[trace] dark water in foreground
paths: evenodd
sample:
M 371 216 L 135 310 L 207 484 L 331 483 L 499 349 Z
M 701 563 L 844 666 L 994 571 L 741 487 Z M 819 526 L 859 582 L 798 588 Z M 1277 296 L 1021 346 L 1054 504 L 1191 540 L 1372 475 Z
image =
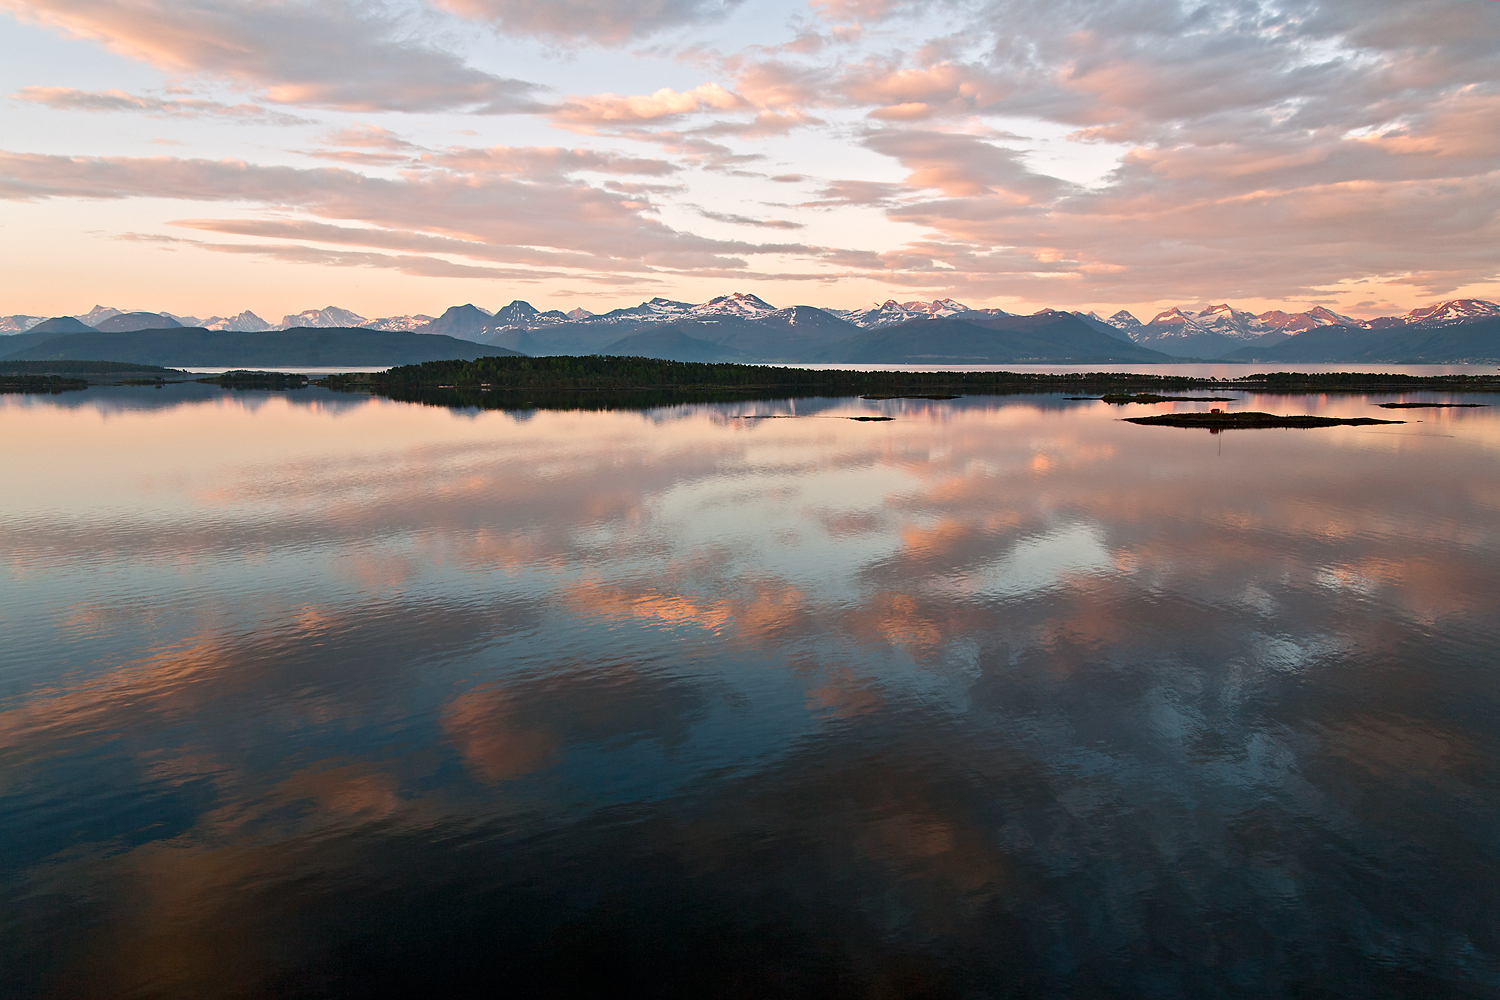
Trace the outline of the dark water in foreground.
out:
M 1382 411 L 1368 398 L 1260 397 L 1236 408 L 1406 418 L 1404 426 L 1210 433 L 1121 423 L 1122 409 L 1049 397 L 797 402 L 798 419 L 742 419 L 794 407 L 765 403 L 629 412 L 466 413 L 323 393 L 240 393 L 193 385 L 0 400 L 0 995 L 73 997 L 406 996 L 940 997 L 1500 996 L 1500 409 Z

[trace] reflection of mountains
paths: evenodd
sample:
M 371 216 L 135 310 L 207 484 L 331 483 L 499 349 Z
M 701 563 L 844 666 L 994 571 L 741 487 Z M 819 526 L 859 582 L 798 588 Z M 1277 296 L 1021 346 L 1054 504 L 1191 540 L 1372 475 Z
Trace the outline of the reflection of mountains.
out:
M 458 388 L 390 388 L 377 393 L 392 400 L 442 407 L 489 410 L 641 410 L 690 404 L 720 403 L 814 397 L 826 395 L 816 390 L 771 392 L 767 391 L 738 392 L 728 389 L 710 389 L 695 391 L 663 389 L 631 390 L 545 390 Z

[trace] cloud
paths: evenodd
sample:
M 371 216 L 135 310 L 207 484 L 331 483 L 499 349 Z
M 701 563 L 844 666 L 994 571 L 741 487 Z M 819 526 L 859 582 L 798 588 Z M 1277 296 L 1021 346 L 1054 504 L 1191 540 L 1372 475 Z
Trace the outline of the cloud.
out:
M 672 28 L 713 23 L 737 6 L 740 0 L 643 0 L 625 3 L 614 0 L 436 0 L 438 5 L 461 16 L 494 24 L 497 29 L 508 34 L 541 36 L 553 39 L 615 44 Z
M 920 67 L 908 67 L 882 60 L 872 60 L 847 70 L 836 83 L 836 90 L 847 103 L 858 105 L 878 104 L 871 117 L 893 120 L 910 120 L 930 117 L 937 114 L 964 115 L 982 112 L 995 107 L 1011 90 L 1002 78 L 980 67 L 944 61 Z
M 553 112 L 557 120 L 575 124 L 597 124 L 646 121 L 679 116 L 711 108 L 722 110 L 743 108 L 748 106 L 743 98 L 710 81 L 690 91 L 679 92 L 665 87 L 649 95 L 622 96 L 607 94 L 571 98 Z
M 909 189 L 903 184 L 858 180 L 834 180 L 822 186 L 817 198 L 800 204 L 806 208 L 823 208 L 856 206 L 873 207 L 883 207 L 893 204 L 903 195 L 909 193 Z
M 654 204 L 693 184 L 690 168 L 809 184 L 776 220 L 753 219 L 731 195 L 682 207 L 728 224 L 791 229 L 809 212 L 846 213 L 866 247 L 785 250 L 857 275 L 939 295 L 1024 297 L 1051 304 L 1312 296 L 1340 281 L 1406 283 L 1433 293 L 1495 279 L 1500 198 L 1500 4 L 1397 0 L 1338 5 L 1321 0 L 994 0 L 918 5 L 882 0 L 823 0 L 774 42 L 720 51 L 703 38 L 631 53 L 629 84 L 548 104 L 542 89 L 469 63 L 426 34 L 437 21 L 343 0 L 121 0 L 0 0 L 0 6 L 180 74 L 216 76 L 257 95 L 242 105 L 181 95 L 29 86 L 16 97 L 53 110 L 103 110 L 254 121 L 276 102 L 355 110 L 527 112 L 578 134 L 647 144 L 649 155 L 549 146 L 443 147 L 398 136 L 388 121 L 338 126 L 308 155 L 395 177 L 178 159 L 6 158 L 0 168 L 0 193 L 7 197 L 160 197 L 247 202 L 350 230 L 332 241 L 393 253 L 456 253 L 499 265 L 532 253 L 570 258 L 579 267 L 733 273 L 764 245 L 707 239 L 663 225 Z M 444 0 L 446 9 L 514 34 L 610 45 L 716 22 L 733 5 L 707 0 L 657 0 L 633 6 L 598 0 Z M 681 77 L 651 77 L 669 57 L 709 82 L 681 91 Z M 455 240 L 452 251 L 393 245 L 404 240 Z
M 339 252 L 295 245 L 273 244 L 202 244 L 198 247 L 214 252 L 260 256 L 285 262 L 323 266 L 391 269 L 405 274 L 422 277 L 453 278 L 470 278 L 490 280 L 537 280 L 555 277 L 555 271 L 524 271 L 511 268 L 488 267 L 456 263 L 439 258 L 419 255 L 399 255 L 362 252 Z
M 389 130 L 372 124 L 349 125 L 326 136 L 325 141 L 332 146 L 372 149 L 389 152 L 403 152 L 421 150 L 419 147 Z
M 758 112 L 754 118 L 748 121 L 718 121 L 689 130 L 689 134 L 703 136 L 730 136 L 738 138 L 762 138 L 785 135 L 796 129 L 820 125 L 825 123 L 797 109 L 778 111 L 766 109 Z
M 913 6 L 908 0 L 810 0 L 809 6 L 813 8 L 823 20 L 836 23 L 868 23 L 881 21 Z
M 775 219 L 769 220 L 763 220 L 736 214 L 715 212 L 704 209 L 699 209 L 698 214 L 707 219 L 732 224 L 786 230 L 792 230 L 805 228 L 805 224 L 786 220 Z
M 679 166 L 666 160 L 624 156 L 619 154 L 578 148 L 493 146 L 486 148 L 455 148 L 439 153 L 427 154 L 424 161 L 448 169 L 519 177 L 559 179 L 580 172 L 604 173 L 622 175 L 667 176 L 680 170 Z
M 536 247 L 590 254 L 604 260 L 639 263 L 661 268 L 744 268 L 743 254 L 807 252 L 809 248 L 784 244 L 768 246 L 709 239 L 676 230 L 642 214 L 646 206 L 630 197 L 578 182 L 529 182 L 510 177 L 438 170 L 414 171 L 397 178 L 371 177 L 344 169 L 253 165 L 237 160 L 212 161 L 166 157 L 70 157 L 0 152 L 0 197 L 19 200 L 62 198 L 168 198 L 180 200 L 251 202 L 284 208 L 293 207 L 321 218 L 347 220 L 391 230 L 439 236 L 494 245 Z
M 643 264 L 586 253 L 577 253 L 522 246 L 500 245 L 415 232 L 364 227 L 348 227 L 303 220 L 257 219 L 180 219 L 170 222 L 172 226 L 231 235 L 354 246 L 419 253 L 455 255 L 498 262 L 556 268 L 608 268 L 618 271 L 647 270 Z
M 16 99 L 45 106 L 55 110 L 99 112 L 137 112 L 151 115 L 188 117 L 211 116 L 253 122 L 283 125 L 306 123 L 306 119 L 282 112 L 271 111 L 252 103 L 229 105 L 214 101 L 187 97 L 161 98 L 135 95 L 119 90 L 90 91 L 61 87 L 26 86 L 10 96 Z
M 851 64 L 750 57 L 735 63 L 735 89 L 755 104 L 775 100 L 790 108 L 849 106 L 890 125 L 857 134 L 855 140 L 905 167 L 903 184 L 833 179 L 803 208 L 870 207 L 928 230 L 925 236 L 877 255 L 888 280 L 962 295 L 1022 294 L 1040 301 L 1069 302 L 1224 296 L 1301 297 L 1351 277 L 1414 283 L 1431 295 L 1497 278 L 1492 249 L 1500 223 L 1500 5 L 1379 1 L 1356 9 L 1299 0 L 1277 4 L 1191 4 L 1157 0 L 997 0 L 975 7 L 964 31 Z M 990 115 L 1033 120 L 1071 134 L 1079 149 L 1106 142 L 1096 180 L 1080 184 L 1049 175 L 1050 160 L 1070 151 L 988 131 L 982 120 Z M 825 17 L 881 17 L 902 12 L 892 4 L 820 4 Z
M 357 111 L 389 110 L 408 111 L 463 110 L 484 113 L 513 113 L 537 109 L 533 84 L 493 75 L 467 65 L 458 55 L 411 38 L 400 21 L 380 7 L 340 0 L 242 2 L 219 0 L 0 0 L 0 6 L 24 20 L 55 27 L 69 34 L 97 41 L 112 51 L 169 71 L 225 78 L 252 87 L 274 103 Z
M 366 124 L 349 126 L 326 135 L 323 141 L 329 145 L 340 148 L 303 151 L 310 157 L 345 163 L 376 166 L 411 165 L 424 148 L 402 138 L 394 132 L 379 126 Z
M 912 130 L 879 130 L 867 136 L 863 144 L 876 151 L 896 158 L 911 170 L 905 182 L 913 188 L 934 188 L 948 195 L 1000 198 L 1014 204 L 1027 204 L 1054 199 L 1069 186 L 1055 178 L 1034 172 L 1024 165 L 1024 154 L 998 146 L 972 135 Z

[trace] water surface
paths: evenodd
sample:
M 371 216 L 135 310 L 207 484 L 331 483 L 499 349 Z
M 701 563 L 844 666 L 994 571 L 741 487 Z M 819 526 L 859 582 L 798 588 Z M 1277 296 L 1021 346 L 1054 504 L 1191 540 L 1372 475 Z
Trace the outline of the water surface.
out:
M 1407 419 L 1397 426 L 1209 432 L 1124 424 L 1117 419 L 1196 404 L 1120 407 L 1043 395 L 932 401 L 794 400 L 609 412 L 458 411 L 323 392 L 233 392 L 193 384 L 0 399 L 0 892 L 0 993 L 113 997 L 453 995 L 581 996 L 1500 996 L 1500 656 L 1500 408 L 1381 411 L 1391 396 L 1239 396 L 1235 408 Z

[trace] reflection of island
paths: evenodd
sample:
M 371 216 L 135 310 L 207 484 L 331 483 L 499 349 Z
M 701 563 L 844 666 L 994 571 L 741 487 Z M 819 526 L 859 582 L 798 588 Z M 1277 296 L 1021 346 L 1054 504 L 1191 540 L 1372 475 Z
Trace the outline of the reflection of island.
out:
M 1214 410 L 1210 412 L 1172 413 L 1141 417 L 1124 418 L 1126 422 L 1147 425 L 1198 428 L 1205 428 L 1215 431 L 1245 428 L 1313 428 L 1350 425 L 1400 424 L 1404 421 L 1368 417 L 1344 418 L 1305 415 L 1291 415 L 1283 416 L 1257 411 L 1225 412 Z
M 1233 397 L 1179 396 L 1143 392 L 1134 394 L 1128 393 L 1111 393 L 1101 396 L 1100 400 L 1110 404 L 1129 404 L 1133 403 L 1150 404 L 1166 402 L 1231 402 Z
M 86 389 L 89 384 L 87 380 L 76 378 L 67 378 L 57 375 L 36 375 L 0 373 L 0 393 L 57 393 L 66 391 Z
M 1491 404 L 1479 403 L 1454 403 L 1432 402 L 1390 402 L 1378 404 L 1381 408 L 1392 409 L 1448 408 L 1461 408 L 1484 407 Z
M 39 393 L 54 393 L 87 388 L 90 384 L 103 381 L 114 381 L 128 375 L 150 375 L 152 385 L 164 375 L 182 375 L 174 369 L 114 362 L 77 360 L 47 361 L 0 361 L 0 392 Z M 126 379 L 126 384 L 137 384 L 132 380 Z
M 225 388 L 244 389 L 260 389 L 281 390 L 306 388 L 310 381 L 306 375 L 256 370 L 234 370 L 217 375 L 195 379 L 200 383 L 220 385 Z

